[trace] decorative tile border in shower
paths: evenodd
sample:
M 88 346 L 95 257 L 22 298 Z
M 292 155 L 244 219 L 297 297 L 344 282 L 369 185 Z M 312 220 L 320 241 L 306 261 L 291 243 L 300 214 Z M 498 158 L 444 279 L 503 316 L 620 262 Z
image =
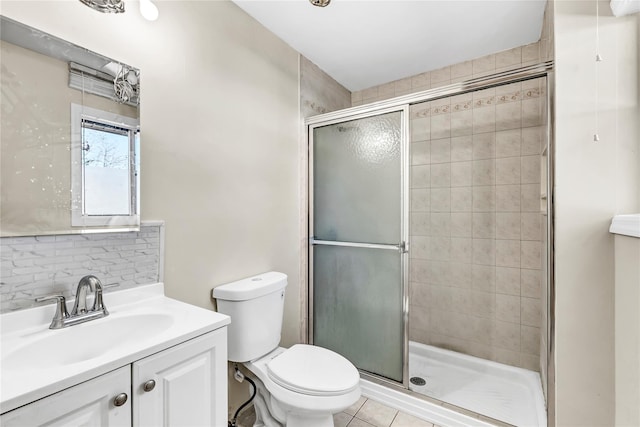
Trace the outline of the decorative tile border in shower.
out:
M 522 101 L 522 100 L 539 98 L 545 94 L 540 87 L 529 87 L 520 90 L 516 90 L 505 93 L 475 98 L 470 94 L 456 96 L 448 99 L 452 99 L 451 103 L 441 100 L 421 103 L 412 107 L 411 116 L 412 119 L 434 116 L 454 112 L 467 111 L 478 108 L 490 107 L 499 104 Z
M 78 282 L 84 275 L 93 274 L 100 278 L 104 285 L 118 285 L 104 291 L 119 290 L 162 281 L 164 245 L 164 223 L 159 221 L 141 223 L 140 231 L 107 233 L 16 237 L 0 238 L 0 313 L 8 312 L 32 307 L 38 305 L 34 300 L 38 296 L 53 294 L 61 294 L 68 298 L 73 296 Z

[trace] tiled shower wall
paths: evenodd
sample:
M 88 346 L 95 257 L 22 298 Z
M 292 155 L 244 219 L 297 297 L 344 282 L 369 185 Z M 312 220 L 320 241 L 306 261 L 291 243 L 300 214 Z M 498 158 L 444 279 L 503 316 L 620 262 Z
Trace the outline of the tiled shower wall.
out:
M 163 223 L 155 223 L 142 224 L 139 232 L 128 232 L 18 237 L 0 238 L 1 269 L 0 274 L 0 312 L 3 313 L 40 305 L 33 300 L 40 296 L 52 294 L 61 294 L 68 298 L 74 295 L 78 282 L 84 275 L 91 274 L 96 275 L 104 285 L 118 285 L 105 291 L 119 290 L 161 281 L 163 240 Z
M 541 152 L 546 134 L 544 120 L 546 83 L 544 79 L 536 79 L 411 106 L 410 283 L 410 338 L 415 341 L 447 348 L 491 360 L 540 371 L 541 294 L 541 215 L 540 210 Z

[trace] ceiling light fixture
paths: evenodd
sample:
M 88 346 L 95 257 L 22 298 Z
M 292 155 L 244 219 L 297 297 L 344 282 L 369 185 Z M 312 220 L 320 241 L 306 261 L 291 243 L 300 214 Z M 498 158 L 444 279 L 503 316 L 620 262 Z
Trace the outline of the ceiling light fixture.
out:
M 93 9 L 103 13 L 122 13 L 125 11 L 124 2 L 123 0 L 79 0 L 84 4 L 88 6 Z
M 330 4 L 331 0 L 309 0 L 312 5 L 320 7 L 325 7 Z
M 150 0 L 140 0 L 140 12 L 143 17 L 150 21 L 154 21 L 158 19 L 159 13 L 157 6 Z

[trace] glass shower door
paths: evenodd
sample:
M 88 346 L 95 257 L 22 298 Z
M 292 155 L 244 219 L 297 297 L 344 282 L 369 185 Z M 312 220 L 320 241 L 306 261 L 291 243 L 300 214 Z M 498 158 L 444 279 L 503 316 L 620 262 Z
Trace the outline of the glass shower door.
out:
M 349 121 L 317 126 L 311 129 L 311 174 L 312 178 L 310 240 L 312 299 L 311 309 L 312 343 L 333 350 L 349 359 L 358 369 L 398 382 L 404 382 L 405 334 L 405 248 L 406 230 L 404 195 L 406 186 L 403 159 L 406 155 L 404 122 L 406 111 L 397 110 Z

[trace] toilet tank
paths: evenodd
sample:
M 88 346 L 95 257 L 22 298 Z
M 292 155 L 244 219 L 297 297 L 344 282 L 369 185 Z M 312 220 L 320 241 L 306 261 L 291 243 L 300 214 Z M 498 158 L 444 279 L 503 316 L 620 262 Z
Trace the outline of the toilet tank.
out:
M 213 289 L 212 295 L 217 301 L 218 311 L 231 317 L 231 323 L 228 328 L 228 360 L 235 362 L 245 362 L 257 359 L 278 347 L 280 341 L 283 317 L 285 288 L 287 284 L 287 277 L 284 273 L 274 272 L 269 272 L 230 283 L 221 285 Z

